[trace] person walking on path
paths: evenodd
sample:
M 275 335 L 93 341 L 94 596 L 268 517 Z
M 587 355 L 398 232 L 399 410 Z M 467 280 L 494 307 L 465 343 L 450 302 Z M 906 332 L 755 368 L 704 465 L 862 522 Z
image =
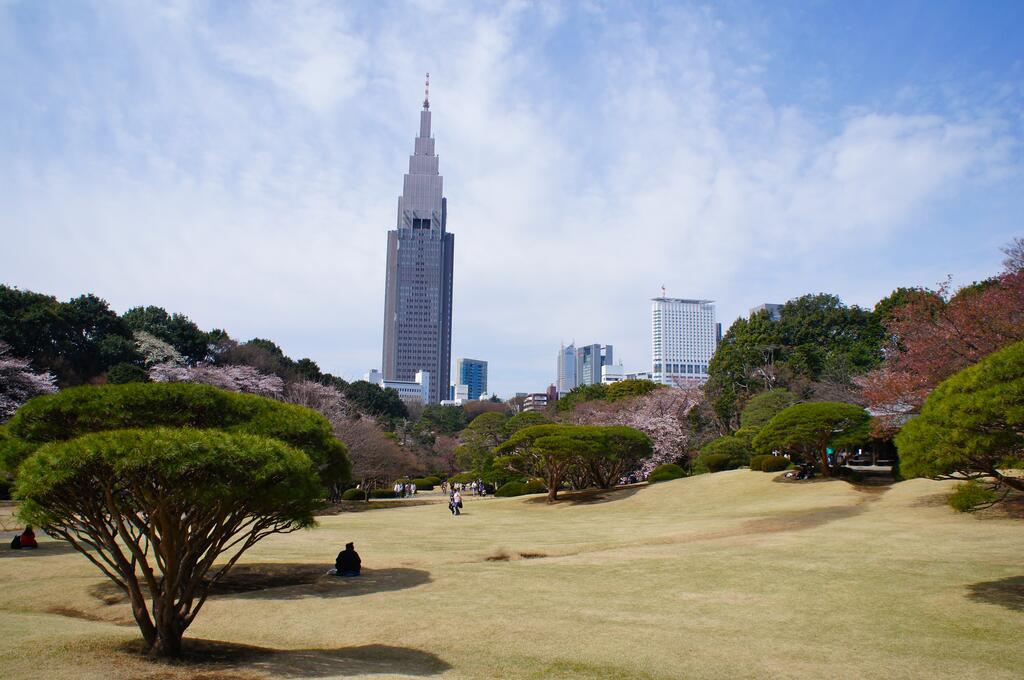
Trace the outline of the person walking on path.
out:
M 452 497 L 453 513 L 455 516 L 459 516 L 461 513 L 461 509 L 463 504 L 461 494 L 456 490 Z

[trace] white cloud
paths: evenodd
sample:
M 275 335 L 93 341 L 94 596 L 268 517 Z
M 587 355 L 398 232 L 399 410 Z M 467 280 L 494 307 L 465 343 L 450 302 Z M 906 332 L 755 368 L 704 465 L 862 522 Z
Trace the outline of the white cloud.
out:
M 435 134 L 456 242 L 454 355 L 490 359 L 493 386 L 504 393 L 542 388 L 551 379 L 558 341 L 612 343 L 631 368 L 644 368 L 649 358 L 648 301 L 664 282 L 672 295 L 716 298 L 723 322 L 756 304 L 826 288 L 858 299 L 885 289 L 842 271 L 849 258 L 887 247 L 956 194 L 980 192 L 1019 173 L 1018 142 L 998 114 L 947 116 L 864 109 L 826 116 L 770 99 L 761 85 L 769 61 L 755 43 L 726 49 L 734 32 L 710 11 L 667 10 L 656 19 L 515 3 L 478 11 L 464 3 L 430 2 L 391 11 L 312 3 L 210 8 L 184 3 L 154 17 L 126 6 L 62 51 L 42 56 L 27 43 L 7 47 L 8 62 L 29 70 L 1 73 L 2 81 L 29 85 L 26 99 L 4 94 L 5 120 L 29 132 L 23 143 L 0 145 L 0 196 L 7 207 L 0 229 L 12 250 L 32 255 L 4 266 L 4 281 L 64 297 L 93 290 L 119 307 L 156 303 L 242 337 L 271 337 L 295 357 L 310 355 L 326 369 L 351 377 L 379 362 L 385 233 L 395 222 L 395 205 L 416 125 L 423 71 L 431 71 Z M 80 57 L 92 42 L 110 47 L 91 56 L 99 67 Z M 892 283 L 905 284 L 882 259 Z

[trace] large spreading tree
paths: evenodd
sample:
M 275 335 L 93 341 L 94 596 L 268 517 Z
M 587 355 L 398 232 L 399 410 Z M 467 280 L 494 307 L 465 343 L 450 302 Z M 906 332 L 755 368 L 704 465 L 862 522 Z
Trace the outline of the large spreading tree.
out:
M 901 473 L 906 476 L 984 480 L 995 486 L 1024 491 L 1024 342 L 1018 342 L 992 354 L 978 363 L 957 373 L 940 384 L 925 400 L 920 415 L 909 420 L 895 439 L 901 459 Z
M 806 461 L 813 462 L 824 476 L 832 476 L 837 466 L 836 460 L 829 461 L 828 449 L 854 445 L 867 441 L 870 416 L 861 406 L 839 402 L 813 402 L 793 405 L 785 409 L 772 418 L 758 433 L 752 441 L 754 450 L 765 455 L 774 452 L 796 453 Z
M 182 635 L 203 605 L 210 589 L 250 546 L 267 536 L 312 525 L 314 509 L 324 501 L 325 488 L 349 477 L 350 465 L 344 445 L 333 438 L 326 418 L 308 409 L 251 395 L 231 393 L 200 384 L 132 384 L 74 388 L 30 400 L 1 431 L 0 449 L 6 468 L 16 470 L 15 493 L 24 519 L 69 542 L 129 596 L 135 619 L 154 656 L 180 655 Z

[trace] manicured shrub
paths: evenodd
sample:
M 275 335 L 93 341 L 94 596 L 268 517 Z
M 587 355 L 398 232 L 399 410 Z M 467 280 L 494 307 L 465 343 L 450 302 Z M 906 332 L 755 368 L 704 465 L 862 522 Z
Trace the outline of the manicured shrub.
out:
M 526 482 L 518 481 L 512 481 L 505 484 L 496 490 L 493 495 L 500 497 L 508 497 L 532 494 L 546 493 L 547 489 L 541 480 L 530 480 Z
M 772 456 L 770 455 L 765 457 L 761 464 L 760 470 L 764 472 L 777 472 L 782 471 L 788 468 L 791 462 L 786 458 L 782 456 Z
M 512 481 L 503 485 L 497 489 L 494 495 L 498 497 L 510 497 L 523 495 L 525 486 L 522 482 L 516 481 Z
M 726 454 L 711 454 L 707 455 L 702 455 L 700 458 L 706 468 L 712 473 L 722 471 L 730 468 L 731 462 L 731 457 Z
M 428 491 L 433 490 L 433 483 L 425 478 L 419 478 L 415 479 L 412 479 L 410 483 L 415 484 L 417 492 L 422 491 Z
M 345 491 L 342 495 L 342 500 L 347 501 L 362 501 L 366 500 L 366 492 L 361 489 L 352 488 Z
M 470 483 L 478 477 L 474 473 L 468 472 L 462 472 L 450 477 L 448 481 L 451 483 Z
M 523 487 L 523 494 L 531 494 L 546 493 L 548 490 L 544 483 L 538 479 L 534 479 L 525 483 Z
M 686 472 L 678 465 L 669 463 L 661 465 L 655 468 L 647 478 L 648 483 L 652 484 L 671 480 L 681 478 L 686 476 Z
M 949 505 L 957 512 L 968 512 L 995 503 L 998 498 L 997 493 L 974 480 L 970 480 L 957 486 L 948 500 Z
M 395 498 L 397 497 L 395 493 L 392 489 L 374 489 L 370 491 L 370 499 L 384 499 Z
M 766 458 L 771 457 L 770 454 L 759 454 L 751 457 L 749 464 L 749 469 L 753 471 L 762 471 L 762 463 Z
M 442 480 L 440 477 L 435 476 L 431 475 L 423 478 L 428 484 L 432 486 L 436 486 L 440 484 Z

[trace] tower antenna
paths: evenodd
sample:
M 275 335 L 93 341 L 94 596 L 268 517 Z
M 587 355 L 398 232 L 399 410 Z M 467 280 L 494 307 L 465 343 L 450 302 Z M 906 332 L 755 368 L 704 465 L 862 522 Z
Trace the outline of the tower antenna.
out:
M 425 97 L 423 105 L 423 109 L 429 109 L 429 72 L 427 72 L 425 82 Z
M 667 297 L 666 288 L 663 284 L 661 287 L 662 295 L 663 298 Z

